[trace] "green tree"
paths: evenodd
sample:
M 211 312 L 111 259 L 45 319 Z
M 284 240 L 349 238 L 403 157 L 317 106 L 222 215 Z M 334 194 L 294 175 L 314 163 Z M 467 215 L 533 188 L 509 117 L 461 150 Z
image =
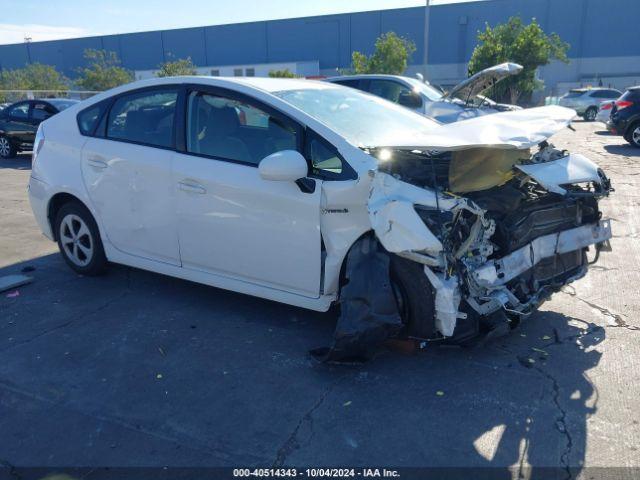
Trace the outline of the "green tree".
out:
M 75 81 L 76 85 L 81 89 L 93 91 L 103 91 L 130 82 L 134 79 L 133 73 L 120 66 L 120 60 L 115 52 L 102 50 L 88 49 L 83 54 L 89 66 L 78 70 L 79 77 Z
M 399 36 L 393 32 L 387 32 L 379 37 L 376 41 L 374 54 L 368 56 L 358 51 L 352 52 L 352 71 L 356 74 L 392 74 L 397 75 L 402 74 L 406 70 L 409 59 L 416 49 L 415 44 L 409 40 Z
M 47 90 L 55 92 L 62 92 L 68 90 L 68 80 L 65 76 L 58 72 L 54 66 L 37 63 L 32 63 L 21 69 L 7 70 L 0 71 L 0 90 Z M 3 93 L 0 96 L 4 101 L 10 97 Z
M 157 77 L 164 77 L 186 75 L 196 75 L 197 73 L 196 68 L 189 56 L 185 59 L 179 59 L 165 62 L 159 65 L 159 71 L 155 73 Z
M 540 89 L 545 85 L 535 77 L 537 68 L 548 64 L 553 60 L 558 60 L 568 64 L 567 52 L 570 47 L 556 33 L 546 34 L 534 18 L 529 25 L 525 25 L 520 17 L 511 17 L 507 23 L 497 25 L 492 29 L 487 23 L 484 31 L 479 31 L 477 37 L 479 42 L 472 55 L 468 66 L 469 76 L 489 67 L 504 62 L 514 62 L 524 66 L 521 73 L 503 80 L 494 87 L 493 95 L 497 101 L 507 101 L 515 104 L 521 97 L 529 98 L 533 91 Z
M 272 78 L 299 78 L 299 76 L 286 69 L 283 70 L 273 70 L 269 71 L 268 76 Z

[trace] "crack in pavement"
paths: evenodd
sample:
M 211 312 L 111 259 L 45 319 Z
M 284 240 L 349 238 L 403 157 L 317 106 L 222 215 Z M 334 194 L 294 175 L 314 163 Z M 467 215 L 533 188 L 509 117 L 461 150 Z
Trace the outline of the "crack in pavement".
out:
M 12 349 L 29 343 L 42 337 L 71 325 L 80 319 L 92 316 L 108 308 L 112 304 L 128 295 L 131 291 L 130 269 L 128 268 L 126 278 L 126 287 L 124 291 L 118 295 L 110 299 L 95 309 L 77 315 L 65 322 L 47 330 L 45 330 L 29 338 L 11 345 L 3 350 L 0 350 L 0 354 L 5 353 Z
M 295 450 L 298 445 L 297 438 L 298 433 L 303 424 L 306 422 L 310 423 L 311 435 L 313 434 L 313 414 L 323 403 L 326 398 L 338 384 L 342 380 L 348 375 L 346 374 L 340 377 L 335 381 L 322 393 L 318 399 L 306 413 L 302 417 L 298 422 L 293 430 L 279 449 L 278 449 L 276 457 L 272 465 L 273 468 L 278 468 L 283 466 L 288 456 Z
M 166 432 L 158 431 L 133 423 L 121 418 L 93 412 L 86 412 L 65 403 L 55 401 L 38 394 L 30 392 L 19 387 L 6 383 L 0 379 L 0 388 L 18 395 L 24 396 L 30 399 L 51 405 L 64 408 L 73 413 L 108 424 L 113 425 L 157 439 L 176 444 L 186 449 L 207 455 L 209 459 L 213 458 L 220 463 L 241 462 L 263 462 L 267 459 L 245 452 L 226 451 L 203 442 L 191 436 L 173 432 Z
M 571 435 L 567 426 L 567 411 L 561 406 L 560 399 L 560 389 L 558 381 L 550 374 L 537 366 L 533 368 L 546 378 L 551 381 L 553 390 L 553 402 L 560 413 L 560 414 L 555 423 L 556 430 L 564 436 L 566 441 L 566 446 L 564 452 L 561 454 L 560 461 L 567 475 L 565 480 L 571 480 L 573 476 L 571 470 L 569 457 L 573 447 L 573 440 Z
M 640 331 L 640 327 L 632 325 L 627 324 L 621 315 L 613 312 L 609 309 L 605 307 L 599 305 L 595 303 L 584 299 L 579 296 L 575 290 L 571 292 L 564 289 L 560 291 L 577 299 L 591 307 L 597 310 L 604 315 L 613 319 L 616 325 L 607 325 L 607 327 L 614 328 L 625 328 L 632 331 Z

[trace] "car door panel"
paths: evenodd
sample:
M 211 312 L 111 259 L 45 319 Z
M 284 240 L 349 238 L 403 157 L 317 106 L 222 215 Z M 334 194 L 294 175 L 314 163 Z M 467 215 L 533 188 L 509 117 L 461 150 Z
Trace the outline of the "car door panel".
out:
M 319 298 L 321 269 L 320 202 L 321 189 L 319 184 L 312 193 L 304 193 L 294 181 L 268 181 L 260 177 L 258 165 L 264 157 L 278 151 L 302 148 L 302 131 L 288 118 L 256 100 L 225 89 L 198 89 L 187 94 L 185 117 L 185 152 L 175 154 L 172 166 L 173 184 L 175 191 L 181 261 L 184 268 L 202 271 L 312 298 Z
M 176 154 L 173 160 L 173 182 L 175 191 L 181 259 L 183 267 L 226 276 L 315 298 L 319 296 L 321 261 L 320 218 L 320 199 L 321 189 L 319 184 L 313 193 L 303 193 L 295 183 L 262 180 L 257 167 L 185 154 Z M 185 191 L 184 184 L 191 186 Z
M 180 264 L 175 219 L 174 190 L 170 175 L 172 151 L 168 150 L 99 138 L 89 138 L 82 151 L 82 174 L 90 198 L 103 226 L 109 242 L 116 248 L 125 253 L 176 265 Z
M 30 109 L 29 102 L 24 102 L 24 103 L 10 107 L 5 128 L 9 135 L 19 144 L 32 145 L 35 135 L 35 128 L 31 123 L 29 117 L 29 111 Z M 15 114 L 20 112 L 20 116 Z M 26 114 L 23 118 L 22 113 Z

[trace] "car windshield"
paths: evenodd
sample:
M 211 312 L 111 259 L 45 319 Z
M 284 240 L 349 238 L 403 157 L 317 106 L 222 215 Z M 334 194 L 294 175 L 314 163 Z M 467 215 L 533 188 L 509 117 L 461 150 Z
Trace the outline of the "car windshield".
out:
M 410 82 L 414 89 L 422 94 L 431 101 L 438 101 L 442 99 L 443 94 L 439 90 L 432 86 L 428 84 L 422 82 L 418 80 L 410 79 Z
M 394 146 L 399 138 L 414 137 L 418 140 L 421 136 L 429 134 L 439 123 L 433 120 L 412 112 L 405 108 L 371 95 L 365 94 L 350 88 L 321 88 L 279 91 L 274 94 L 325 124 L 352 144 L 362 147 Z

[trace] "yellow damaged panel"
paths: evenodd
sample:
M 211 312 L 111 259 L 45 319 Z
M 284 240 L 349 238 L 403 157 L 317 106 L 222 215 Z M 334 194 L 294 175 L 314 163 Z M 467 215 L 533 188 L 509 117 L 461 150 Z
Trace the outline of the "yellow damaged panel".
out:
M 449 183 L 451 192 L 461 193 L 485 190 L 505 183 L 513 177 L 513 166 L 530 157 L 530 150 L 482 148 L 474 148 L 452 152 L 452 158 L 449 169 Z

